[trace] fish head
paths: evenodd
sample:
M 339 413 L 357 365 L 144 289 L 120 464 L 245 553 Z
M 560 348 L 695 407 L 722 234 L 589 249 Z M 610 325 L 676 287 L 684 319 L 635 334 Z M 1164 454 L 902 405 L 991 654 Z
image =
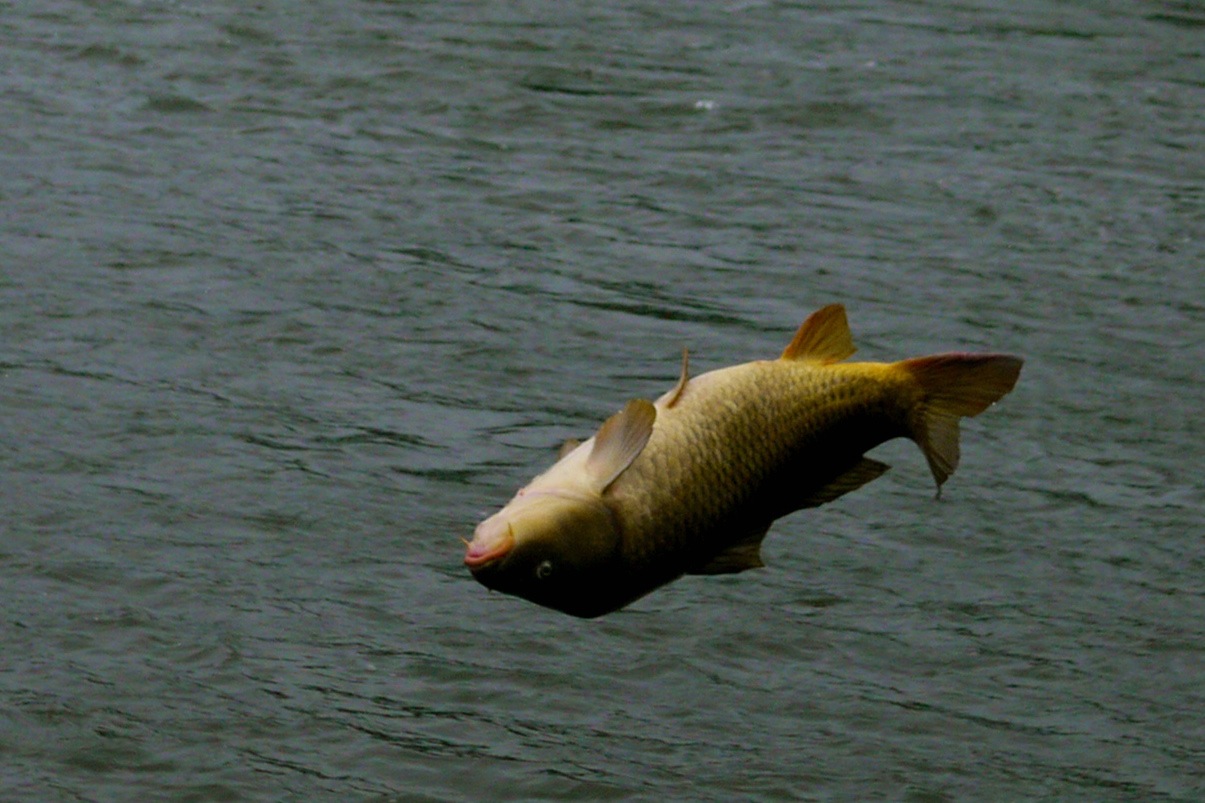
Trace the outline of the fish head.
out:
M 488 588 L 521 597 L 541 605 L 579 616 L 593 616 L 606 611 L 594 609 L 606 595 L 606 582 L 618 558 L 619 537 L 610 511 L 598 496 L 574 490 L 561 489 L 525 490 L 500 511 L 478 524 L 463 561 L 476 579 Z

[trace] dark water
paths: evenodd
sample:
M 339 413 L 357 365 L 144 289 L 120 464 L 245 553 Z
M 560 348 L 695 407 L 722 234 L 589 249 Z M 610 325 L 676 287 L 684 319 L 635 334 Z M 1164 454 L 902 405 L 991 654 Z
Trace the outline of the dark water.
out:
M 147 3 L 16 2 L 0 8 L 0 794 L 4 800 L 963 799 L 1198 800 L 1205 796 L 1205 493 L 1203 487 L 1205 15 L 1194 2 L 860 3 Z M 964 465 L 936 502 L 921 457 L 910 443 L 881 448 L 893 472 L 841 502 L 779 522 L 766 543 L 767 569 L 731 578 L 688 578 L 606 619 L 585 623 L 483 590 L 461 568 L 462 535 L 547 462 L 562 438 L 586 434 L 629 397 L 667 390 L 686 344 L 699 370 L 777 354 L 806 313 L 828 301 L 844 301 L 865 359 L 892 359 L 954 348 L 1015 351 L 1028 359 L 1018 390 L 964 430 Z

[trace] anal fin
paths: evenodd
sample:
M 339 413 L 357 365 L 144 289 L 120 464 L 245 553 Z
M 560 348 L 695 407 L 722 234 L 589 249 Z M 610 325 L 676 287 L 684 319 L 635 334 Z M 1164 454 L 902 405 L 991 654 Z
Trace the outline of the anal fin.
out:
M 849 358 L 855 351 L 844 308 L 841 304 L 831 304 L 818 310 L 808 317 L 800 327 L 780 358 L 784 360 L 813 360 L 825 365 Z

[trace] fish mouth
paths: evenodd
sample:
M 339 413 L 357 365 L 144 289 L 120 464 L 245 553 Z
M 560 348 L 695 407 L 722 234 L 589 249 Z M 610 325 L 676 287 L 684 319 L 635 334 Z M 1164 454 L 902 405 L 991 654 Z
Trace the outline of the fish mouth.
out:
M 505 557 L 513 549 L 515 541 L 513 530 L 508 523 L 504 528 L 499 525 L 491 527 L 479 527 L 472 541 L 468 545 L 464 560 L 464 565 L 474 572 Z

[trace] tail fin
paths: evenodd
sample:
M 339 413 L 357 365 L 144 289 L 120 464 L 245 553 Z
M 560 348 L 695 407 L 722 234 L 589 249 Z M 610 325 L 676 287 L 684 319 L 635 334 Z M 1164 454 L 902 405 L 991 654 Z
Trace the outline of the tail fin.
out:
M 912 436 L 924 453 L 936 482 L 939 496 L 942 485 L 959 463 L 959 417 L 977 415 L 1010 391 L 1017 381 L 1022 365 L 1022 359 L 1011 355 L 997 354 L 950 353 L 906 360 L 897 364 L 913 376 L 924 396 L 911 418 Z

